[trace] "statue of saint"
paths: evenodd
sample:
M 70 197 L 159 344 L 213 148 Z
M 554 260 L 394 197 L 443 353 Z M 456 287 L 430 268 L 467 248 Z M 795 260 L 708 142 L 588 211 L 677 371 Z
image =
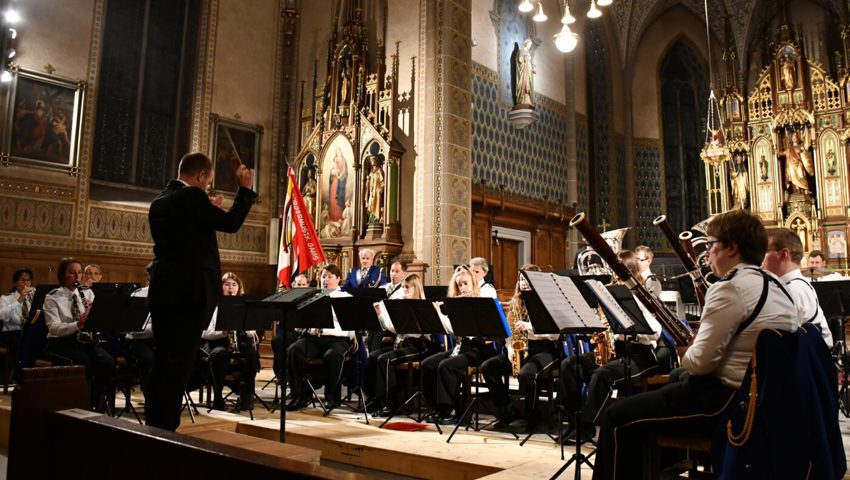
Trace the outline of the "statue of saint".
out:
M 827 152 L 826 156 L 827 162 L 827 173 L 830 175 L 835 175 L 837 170 L 837 166 L 836 157 L 834 150 L 830 148 Z
M 791 134 L 790 139 L 786 134 L 786 159 L 785 172 L 786 176 L 785 183 L 792 193 L 796 191 L 803 193 L 809 191 L 809 185 L 807 175 L 812 175 L 814 171 L 814 165 L 812 155 L 809 150 L 810 146 L 808 131 L 804 130 L 803 140 L 795 129 Z
M 531 39 L 526 39 L 522 48 L 515 52 L 515 96 L 514 101 L 515 105 L 533 106 L 533 85 L 534 67 L 531 50 L 533 44 Z
M 748 196 L 748 173 L 743 163 L 743 160 L 740 156 L 736 155 L 736 159 L 731 170 L 732 195 L 735 206 L 742 208 L 746 208 Z
M 366 184 L 366 193 L 365 197 L 369 223 L 380 223 L 382 220 L 382 195 L 384 187 L 384 178 L 380 163 L 380 158 L 374 155 L 370 155 L 367 159 L 370 164 L 370 171 L 367 177 Z
M 343 65 L 342 70 L 340 74 L 340 101 L 341 105 L 345 105 L 348 102 L 351 78 L 350 65 L 350 61 L 346 61 Z
M 305 206 L 311 218 L 315 218 L 315 201 L 317 190 L 317 182 L 315 176 L 315 171 L 311 168 L 307 168 L 307 179 L 301 189 L 301 191 Z
M 759 163 L 760 176 L 762 181 L 767 181 L 769 178 L 768 163 L 766 159 L 766 156 L 762 154 L 760 158 Z
M 791 55 L 785 54 L 783 58 L 781 66 L 781 77 L 782 83 L 786 90 L 791 90 L 795 87 L 796 81 L 796 67 L 792 58 Z

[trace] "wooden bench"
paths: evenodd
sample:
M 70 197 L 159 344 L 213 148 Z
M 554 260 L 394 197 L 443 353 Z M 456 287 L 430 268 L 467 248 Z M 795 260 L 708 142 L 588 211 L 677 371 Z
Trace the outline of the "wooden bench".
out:
M 710 472 L 698 470 L 698 458 L 694 453 L 711 454 L 712 440 L 708 438 L 693 437 L 685 435 L 657 434 L 654 438 L 652 450 L 651 467 L 651 478 L 678 478 L 679 473 L 688 472 L 688 478 L 701 478 L 711 479 L 715 476 Z M 661 466 L 661 449 L 672 449 L 686 450 L 686 458 L 680 462 L 670 466 Z
M 296 461 L 319 465 L 322 451 L 274 441 L 224 430 L 215 429 L 188 433 L 192 437 L 204 439 L 219 444 L 226 445 L 251 452 L 258 452 L 272 455 L 279 458 L 285 458 Z

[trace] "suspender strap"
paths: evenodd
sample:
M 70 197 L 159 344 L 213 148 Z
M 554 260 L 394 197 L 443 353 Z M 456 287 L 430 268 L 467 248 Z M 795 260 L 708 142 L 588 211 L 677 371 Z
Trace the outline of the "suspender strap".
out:
M 790 284 L 791 281 L 798 281 L 802 282 L 808 286 L 815 294 L 815 298 L 817 298 L 817 293 L 814 289 L 812 285 L 808 282 L 801 278 L 795 278 L 787 282 Z M 805 321 L 804 323 L 811 323 L 817 318 L 819 311 L 819 306 L 816 306 L 816 309 L 812 317 Z
M 769 291 L 769 283 L 772 282 L 779 287 L 779 288 L 793 304 L 793 299 L 781 283 L 770 275 L 766 274 L 763 270 L 755 268 L 747 268 L 759 272 L 763 278 L 763 290 L 758 302 L 750 316 L 743 322 L 739 326 L 735 333 L 736 336 L 746 329 L 758 316 L 761 312 L 766 302 Z

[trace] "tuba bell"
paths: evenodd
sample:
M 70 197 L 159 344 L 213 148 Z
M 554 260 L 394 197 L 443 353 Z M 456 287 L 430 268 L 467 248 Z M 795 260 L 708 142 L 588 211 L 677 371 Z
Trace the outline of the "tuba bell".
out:
M 581 275 L 609 275 L 613 276 L 614 272 L 604 260 L 591 246 L 588 246 L 578 254 L 576 261 L 576 268 Z M 629 229 L 629 227 L 614 230 L 610 230 L 599 234 L 610 247 L 615 254 L 619 254 L 622 250 L 622 241 Z

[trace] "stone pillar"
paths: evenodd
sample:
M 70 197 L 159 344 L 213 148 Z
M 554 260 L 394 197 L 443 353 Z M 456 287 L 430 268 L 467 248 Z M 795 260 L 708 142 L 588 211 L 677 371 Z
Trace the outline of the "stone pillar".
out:
M 578 186 L 577 137 L 575 110 L 575 67 L 574 52 L 564 55 L 565 81 L 565 103 L 566 145 L 566 183 L 567 187 L 566 196 L 566 204 L 570 206 L 577 205 L 578 201 Z M 570 229 L 567 238 L 567 252 L 566 263 L 573 268 L 572 261 L 578 248 L 579 235 L 575 229 Z
M 620 220 L 625 220 L 625 226 L 631 227 L 626 243 L 629 247 L 633 247 L 639 244 L 644 244 L 648 240 L 638 238 L 637 208 L 636 187 L 633 123 L 632 113 L 633 111 L 632 96 L 631 75 L 624 75 L 623 85 L 624 99 L 624 147 L 626 186 L 626 193 L 628 213 L 627 218 Z
M 472 143 L 471 68 L 471 13 L 470 0 L 422 0 L 420 4 L 422 25 L 420 33 L 420 50 L 424 75 L 419 90 L 425 100 L 419 104 L 421 114 L 417 136 L 420 151 L 417 157 L 414 237 L 417 259 L 429 265 L 429 275 L 425 282 L 432 284 L 448 284 L 454 265 L 468 262 L 471 250 L 471 147 Z

